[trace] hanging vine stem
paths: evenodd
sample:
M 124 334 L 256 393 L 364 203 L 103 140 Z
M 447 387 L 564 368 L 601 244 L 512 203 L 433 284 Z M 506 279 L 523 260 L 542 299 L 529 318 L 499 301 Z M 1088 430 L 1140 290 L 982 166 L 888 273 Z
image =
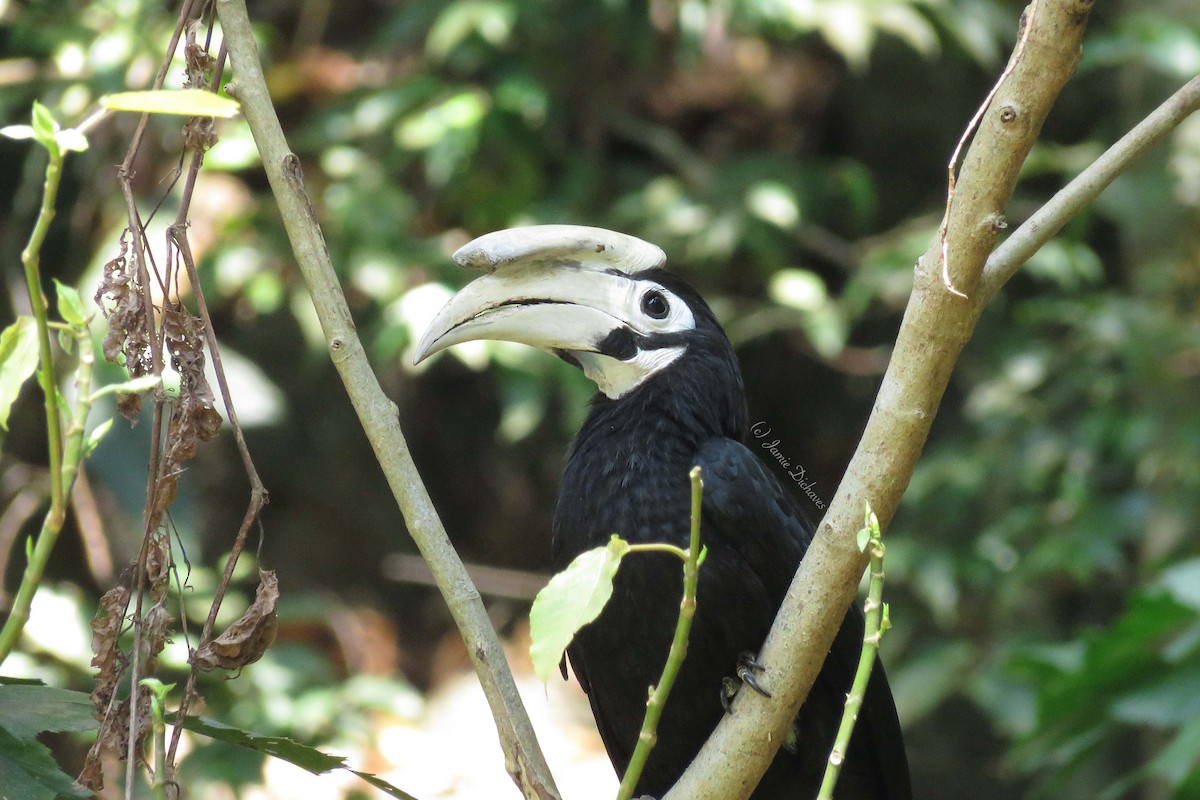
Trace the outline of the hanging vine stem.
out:
M 188 216 L 203 156 L 215 137 L 208 119 L 192 117 L 184 126 L 185 151 L 192 150 L 181 190 L 180 208 L 168 232 L 162 271 L 155 265 L 145 235 L 145 225 L 132 192 L 133 164 L 142 143 L 149 116 L 144 114 L 137 125 L 119 173 L 132 238 L 138 287 L 141 297 L 145 341 L 150 343 L 144 367 L 156 375 L 186 368 L 175 363 L 185 347 L 195 369 L 204 362 L 200 342 L 191 338 L 200 329 L 215 371 L 221 397 L 250 485 L 250 500 L 216 589 L 197 646 L 211 640 L 216 618 L 249 532 L 267 501 L 267 493 L 255 468 L 236 415 L 211 320 L 187 237 Z M 147 562 L 155 548 L 170 548 L 159 537 L 164 515 L 173 498 L 181 462 L 191 456 L 187 446 L 177 449 L 179 443 L 170 441 L 175 436 L 197 437 L 200 442 L 212 436 L 220 419 L 206 402 L 212 392 L 183 375 L 183 391 L 197 394 L 176 399 L 171 415 L 171 425 L 165 426 L 164 408 L 171 401 L 160 392 L 155 396 L 150 424 L 150 453 L 142 546 L 135 567 L 132 622 L 134 642 L 128 664 L 133 689 L 128 725 L 126 760 L 126 796 L 131 798 L 141 732 L 142 674 L 144 668 L 144 601 L 147 590 Z M 215 58 L 210 55 L 214 18 L 210 2 L 200 5 L 200 16 L 208 19 L 208 31 L 202 46 L 196 40 L 196 29 L 204 22 L 194 17 L 195 0 L 185 0 L 152 88 L 160 88 L 186 32 L 185 60 L 189 70 L 189 84 L 216 92 L 221 83 L 226 57 L 223 45 Z M 178 297 L 178 280 L 186 272 L 199 309 L 199 323 L 194 325 Z M 182 727 L 175 726 L 165 760 L 165 774 L 156 776 L 156 780 L 172 780 Z M 196 697 L 197 670 L 192 666 L 177 716 L 183 717 Z M 161 306 L 155 306 L 153 287 L 161 291 Z M 181 324 L 185 342 L 177 341 Z M 171 325 L 176 338 L 167 337 Z M 178 173 L 167 191 L 173 191 Z

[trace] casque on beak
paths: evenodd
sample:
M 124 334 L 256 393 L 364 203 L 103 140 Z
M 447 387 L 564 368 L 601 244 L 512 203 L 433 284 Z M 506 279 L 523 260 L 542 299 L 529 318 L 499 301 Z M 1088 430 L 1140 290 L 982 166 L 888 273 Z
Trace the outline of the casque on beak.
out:
M 638 284 L 630 275 L 665 264 L 665 256 L 661 248 L 631 236 L 599 228 L 565 225 L 545 225 L 503 230 L 477 238 L 458 250 L 452 257 L 460 265 L 489 271 L 460 290 L 437 314 L 415 348 L 414 364 L 455 344 L 478 339 L 507 340 L 554 351 L 598 353 L 602 344 L 617 328 L 637 327 L 628 310 L 637 307 Z

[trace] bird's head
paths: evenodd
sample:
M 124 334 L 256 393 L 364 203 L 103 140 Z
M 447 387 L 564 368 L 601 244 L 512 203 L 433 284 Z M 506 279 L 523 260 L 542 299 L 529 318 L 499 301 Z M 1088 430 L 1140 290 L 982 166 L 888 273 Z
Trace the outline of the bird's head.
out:
M 542 225 L 501 230 L 481 237 L 460 248 L 453 257 L 458 264 L 487 271 L 452 297 L 433 320 L 416 347 L 415 362 L 456 344 L 481 339 L 514 341 L 549 350 L 581 368 L 607 398 L 620 399 L 693 351 L 719 349 L 719 361 L 729 361 L 735 374 L 736 368 L 728 342 L 708 307 L 692 289 L 662 268 L 666 259 L 662 249 L 635 237 L 599 228 L 568 225 Z

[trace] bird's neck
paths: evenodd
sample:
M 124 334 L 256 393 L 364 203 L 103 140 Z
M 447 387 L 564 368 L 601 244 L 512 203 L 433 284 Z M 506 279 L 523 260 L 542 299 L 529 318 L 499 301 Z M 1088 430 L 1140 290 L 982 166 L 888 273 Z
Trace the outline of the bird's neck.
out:
M 690 489 L 687 475 L 703 442 L 716 437 L 741 438 L 745 417 L 740 380 L 733 362 L 723 380 L 695 382 L 665 373 L 616 401 L 599 394 L 571 449 L 560 488 L 554 523 L 554 557 L 560 568 L 585 549 L 603 545 L 613 532 L 632 540 L 665 541 L 686 540 Z

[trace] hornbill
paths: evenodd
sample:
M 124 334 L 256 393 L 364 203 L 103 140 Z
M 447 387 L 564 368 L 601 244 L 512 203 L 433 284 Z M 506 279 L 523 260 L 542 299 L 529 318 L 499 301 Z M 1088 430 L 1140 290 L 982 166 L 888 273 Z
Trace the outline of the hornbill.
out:
M 481 339 L 510 340 L 546 349 L 579 368 L 600 388 L 569 452 L 554 512 L 552 546 L 556 570 L 617 534 L 632 542 L 666 542 L 688 547 L 691 467 L 700 465 L 704 483 L 700 537 L 708 552 L 699 574 L 696 611 L 686 657 L 659 724 L 658 743 L 649 758 L 636 792 L 660 797 L 676 781 L 722 716 L 733 674 L 757 688 L 753 653 L 761 646 L 814 530 L 790 494 L 742 441 L 746 422 L 743 381 L 733 348 L 708 306 L 694 289 L 666 270 L 663 250 L 635 237 L 602 229 L 565 225 L 544 225 L 498 231 L 468 243 L 453 255 L 457 263 L 487 271 L 446 302 L 417 345 L 415 362 L 458 343 Z M 682 593 L 681 566 L 673 555 L 649 553 L 626 559 L 616 577 L 613 596 L 598 619 L 580 630 L 566 652 L 587 695 L 607 752 L 618 773 L 623 773 L 635 747 L 646 706 L 648 687 L 658 681 L 669 649 Z M 851 608 L 787 740 L 752 796 L 757 799 L 815 798 L 862 645 L 863 617 Z M 897 715 L 884 672 L 875 666 L 837 788 L 838 800 L 911 800 L 908 768 Z

